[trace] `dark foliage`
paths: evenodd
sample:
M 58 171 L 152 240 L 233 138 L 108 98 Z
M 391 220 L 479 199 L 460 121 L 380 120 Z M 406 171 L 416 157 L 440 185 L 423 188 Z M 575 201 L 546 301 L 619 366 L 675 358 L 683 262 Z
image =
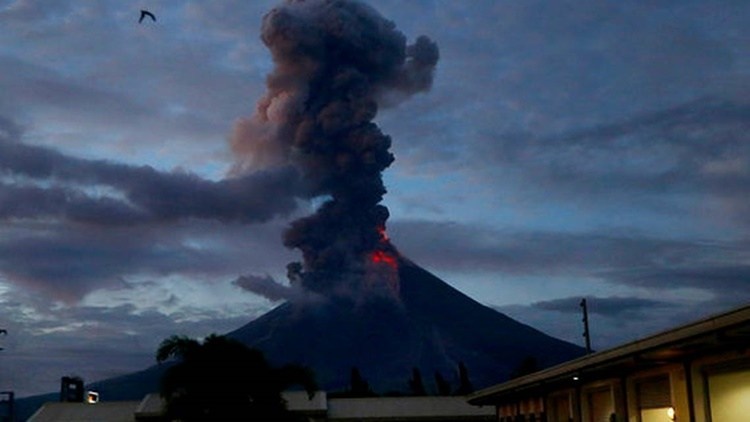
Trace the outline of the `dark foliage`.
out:
M 539 370 L 540 368 L 535 357 L 531 356 L 526 356 L 510 374 L 510 379 L 518 378 L 519 377 L 533 373 Z
M 451 395 L 451 387 L 449 383 L 445 379 L 439 371 L 435 371 L 434 375 L 437 392 L 438 396 L 447 396 Z
M 162 342 L 156 354 L 158 363 L 175 357 L 180 361 L 166 371 L 161 381 L 161 394 L 166 402 L 166 415 L 168 420 L 199 421 L 259 420 L 268 421 L 295 421 L 294 417 L 287 410 L 281 395 L 283 390 L 295 384 L 302 385 L 311 396 L 317 388 L 312 373 L 305 368 L 298 366 L 271 367 L 259 350 L 249 348 L 241 343 L 221 336 L 211 335 L 202 343 L 186 337 L 173 336 Z
M 412 371 L 412 376 L 408 382 L 410 391 L 412 395 L 417 396 L 423 396 L 427 395 L 427 394 L 422 378 L 421 373 L 419 369 L 415 367 Z
M 457 395 L 466 395 L 472 393 L 474 389 L 473 385 L 470 379 L 468 374 L 468 370 L 464 362 L 459 362 L 458 368 L 459 370 L 459 386 L 455 393 Z

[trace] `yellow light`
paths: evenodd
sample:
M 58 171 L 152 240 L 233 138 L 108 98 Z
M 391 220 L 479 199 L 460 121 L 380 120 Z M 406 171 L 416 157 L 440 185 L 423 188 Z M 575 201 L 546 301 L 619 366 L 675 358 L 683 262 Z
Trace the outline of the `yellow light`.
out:
M 671 421 L 675 421 L 676 415 L 675 410 L 673 407 L 669 407 L 667 410 L 667 415 Z
M 88 391 L 86 399 L 87 403 L 91 404 L 95 404 L 98 403 L 99 399 L 99 394 L 96 392 L 92 391 Z

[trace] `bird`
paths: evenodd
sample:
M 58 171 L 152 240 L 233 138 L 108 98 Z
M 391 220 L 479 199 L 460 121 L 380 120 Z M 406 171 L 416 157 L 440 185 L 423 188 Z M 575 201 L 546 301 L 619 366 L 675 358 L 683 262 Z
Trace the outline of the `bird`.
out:
M 146 10 L 140 10 L 140 17 L 138 22 L 141 23 L 146 17 L 150 17 L 152 20 L 152 21 L 156 22 L 156 18 L 154 14 Z

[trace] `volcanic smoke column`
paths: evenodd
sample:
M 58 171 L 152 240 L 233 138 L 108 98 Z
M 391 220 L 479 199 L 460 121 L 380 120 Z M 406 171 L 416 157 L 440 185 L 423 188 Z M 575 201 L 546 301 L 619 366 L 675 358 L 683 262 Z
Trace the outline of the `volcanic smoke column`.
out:
M 362 292 L 363 286 L 371 285 L 373 268 L 383 267 L 391 272 L 397 286 L 396 252 L 385 235 L 385 224 L 389 214 L 386 207 L 379 204 L 386 191 L 380 174 L 395 160 L 390 151 L 391 139 L 372 122 L 380 105 L 392 104 L 431 87 L 438 51 L 436 44 L 425 37 L 419 37 L 414 44 L 407 46 L 405 36 L 370 6 L 355 1 L 333 0 L 296 1 L 291 0 L 269 12 L 263 19 L 262 40 L 271 51 L 275 67 L 267 80 L 268 91 L 258 103 L 256 113 L 250 118 L 237 122 L 231 145 L 238 158 L 234 171 L 239 173 L 271 167 L 290 166 L 296 169 L 308 187 L 307 197 L 319 197 L 327 199 L 314 214 L 293 222 L 284 237 L 284 245 L 302 250 L 304 264 L 289 264 L 290 278 L 309 290 L 328 295 Z

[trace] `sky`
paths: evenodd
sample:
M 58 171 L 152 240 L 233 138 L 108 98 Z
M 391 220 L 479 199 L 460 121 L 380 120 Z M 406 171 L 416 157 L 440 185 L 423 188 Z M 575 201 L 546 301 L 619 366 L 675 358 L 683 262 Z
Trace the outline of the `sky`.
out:
M 412 43 L 423 34 L 438 44 L 439 56 L 431 87 L 379 105 L 374 121 L 391 139 L 392 164 L 383 172 L 388 236 L 400 253 L 478 301 L 556 337 L 583 345 L 580 300 L 587 297 L 593 348 L 601 350 L 750 302 L 750 125 L 750 3 L 743 1 L 531 1 L 373 0 L 369 3 Z M 244 167 L 240 175 L 232 139 L 266 93 L 266 78 L 274 69 L 273 57 L 260 38 L 262 18 L 277 1 L 92 1 L 0 0 L 0 327 L 9 331 L 0 341 L 0 390 L 14 390 L 20 396 L 57 390 L 60 376 L 75 374 L 90 382 L 151 366 L 159 341 L 175 333 L 197 337 L 234 330 L 283 302 L 288 262 L 300 260 L 300 251 L 285 248 L 282 236 L 291 221 L 313 212 L 325 198 L 296 194 L 295 180 L 284 169 Z M 141 8 L 151 10 L 158 20 L 138 23 Z

